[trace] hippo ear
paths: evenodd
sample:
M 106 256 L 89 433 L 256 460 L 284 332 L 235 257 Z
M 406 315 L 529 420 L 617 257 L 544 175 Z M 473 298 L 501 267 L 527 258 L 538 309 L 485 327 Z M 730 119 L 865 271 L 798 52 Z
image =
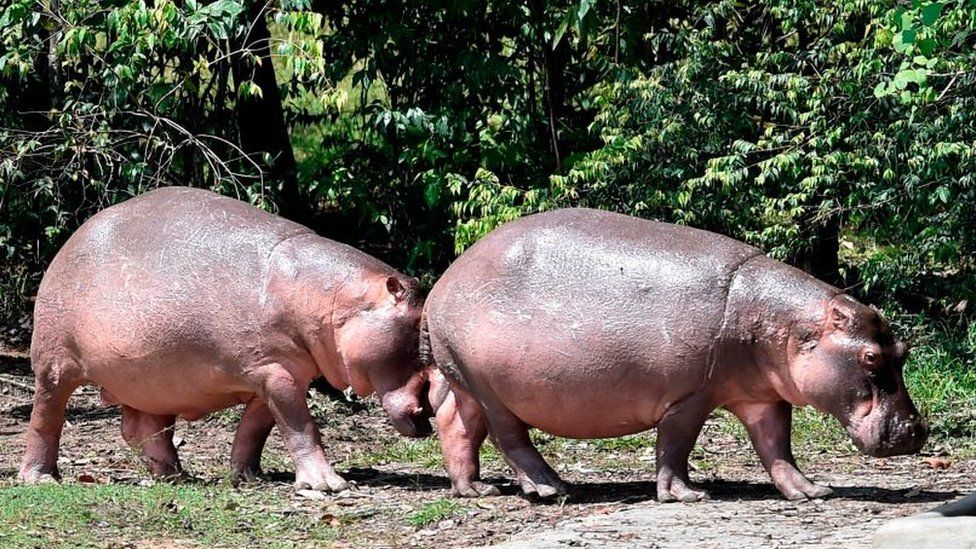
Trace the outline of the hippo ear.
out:
M 393 295 L 397 302 L 401 301 L 406 296 L 406 290 L 398 278 L 394 276 L 389 276 L 386 282 L 386 287 L 390 294 Z
M 851 312 L 835 304 L 831 304 L 829 314 L 829 318 L 830 326 L 835 330 L 845 332 L 849 330 L 852 318 L 850 313 Z

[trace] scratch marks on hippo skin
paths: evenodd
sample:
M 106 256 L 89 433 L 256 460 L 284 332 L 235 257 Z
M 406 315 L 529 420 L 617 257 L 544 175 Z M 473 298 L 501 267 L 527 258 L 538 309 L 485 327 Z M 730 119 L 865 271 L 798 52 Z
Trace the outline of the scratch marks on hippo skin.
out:
M 720 283 L 725 295 L 721 322 L 709 350 L 708 357 L 708 365 L 705 376 L 702 382 L 704 386 L 712 377 L 718 360 L 718 353 L 720 344 L 726 337 L 730 313 L 730 296 L 733 284 L 735 284 L 739 272 L 750 262 L 760 257 L 764 257 L 760 252 L 756 251 L 754 253 L 746 255 L 743 259 L 733 266 L 728 277 L 725 279 L 724 284 Z

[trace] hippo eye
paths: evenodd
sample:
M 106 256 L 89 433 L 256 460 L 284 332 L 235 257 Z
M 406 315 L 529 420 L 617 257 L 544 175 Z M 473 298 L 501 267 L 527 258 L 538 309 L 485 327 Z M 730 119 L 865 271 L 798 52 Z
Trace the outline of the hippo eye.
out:
M 864 367 L 870 371 L 874 371 L 878 368 L 880 360 L 879 354 L 874 351 L 870 350 L 866 350 L 862 352 L 861 358 L 861 362 Z

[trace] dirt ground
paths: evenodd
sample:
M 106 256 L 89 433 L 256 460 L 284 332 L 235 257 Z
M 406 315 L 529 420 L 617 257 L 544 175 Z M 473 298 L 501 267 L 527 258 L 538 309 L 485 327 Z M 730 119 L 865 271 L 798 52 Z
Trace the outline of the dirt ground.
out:
M 313 500 L 292 493 L 291 466 L 274 432 L 265 455 L 266 478 L 240 489 L 280 493 L 280 507 L 267 512 L 310 514 L 337 529 L 338 546 L 477 546 L 513 542 L 518 546 L 767 547 L 853 547 L 869 545 L 871 532 L 885 520 L 925 510 L 976 488 L 976 460 L 927 461 L 919 456 L 878 459 L 832 452 L 800 457 L 811 479 L 834 487 L 835 496 L 823 501 L 792 503 L 781 499 L 746 443 L 711 424 L 699 440 L 702 457 L 691 479 L 711 492 L 711 501 L 693 504 L 657 504 L 653 495 L 653 447 L 648 439 L 642 444 L 615 445 L 579 441 L 549 440 L 541 448 L 562 476 L 573 485 L 568 499 L 550 503 L 531 502 L 520 496 L 505 465 L 496 459 L 485 462 L 485 478 L 502 486 L 503 496 L 476 500 L 449 500 L 449 484 L 438 461 L 437 444 L 408 442 L 396 435 L 374 402 L 345 406 L 317 396 L 314 403 L 327 452 L 341 474 L 357 484 L 354 490 Z M 100 407 L 95 389 L 83 388 L 71 399 L 59 464 L 66 482 L 146 483 L 147 477 L 137 458 L 120 438 L 118 409 Z M 0 487 L 12 484 L 23 448 L 30 403 L 31 374 L 25 356 L 0 358 Z M 188 482 L 219 483 L 225 478 L 235 422 L 233 413 L 221 413 L 199 422 L 177 424 L 177 438 L 184 466 L 195 478 Z M 444 517 L 418 525 L 417 512 L 439 502 L 451 509 Z M 148 543 L 152 540 L 107 540 L 106 545 Z

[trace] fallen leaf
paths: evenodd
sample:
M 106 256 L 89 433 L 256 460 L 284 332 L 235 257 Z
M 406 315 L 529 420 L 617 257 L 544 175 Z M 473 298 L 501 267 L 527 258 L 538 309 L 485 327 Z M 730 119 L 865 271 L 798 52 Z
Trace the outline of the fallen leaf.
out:
M 96 481 L 95 477 L 89 474 L 82 474 L 77 476 L 77 481 L 83 483 L 95 483 Z
M 324 513 L 319 517 L 319 521 L 327 524 L 334 527 L 341 525 L 340 519 L 335 515 L 331 513 Z
M 943 457 L 934 456 L 932 457 L 927 457 L 923 458 L 924 462 L 934 469 L 948 469 L 951 465 L 952 462 L 948 459 Z

